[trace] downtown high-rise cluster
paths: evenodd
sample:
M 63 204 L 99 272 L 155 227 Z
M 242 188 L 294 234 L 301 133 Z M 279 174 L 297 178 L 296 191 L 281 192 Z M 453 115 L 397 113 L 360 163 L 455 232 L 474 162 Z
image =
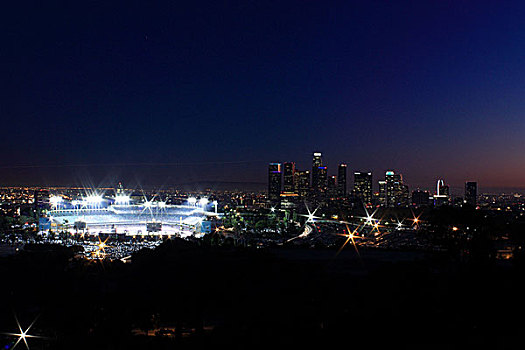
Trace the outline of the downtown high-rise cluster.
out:
M 353 171 L 353 188 L 349 190 L 347 179 L 347 164 L 341 162 L 338 166 L 336 175 L 329 175 L 328 168 L 323 162 L 322 153 L 314 151 L 312 159 L 312 170 L 300 170 L 296 168 L 295 162 L 276 163 L 270 163 L 268 169 L 268 203 L 272 206 L 292 206 L 299 201 L 328 202 L 341 200 L 368 207 L 376 206 L 387 207 L 399 207 L 455 204 L 476 206 L 477 196 L 477 182 L 469 182 L 465 183 L 465 198 L 458 198 L 458 203 L 453 203 L 450 195 L 449 186 L 445 184 L 443 180 L 438 180 L 435 194 L 417 189 L 410 194 L 408 185 L 404 183 L 402 174 L 397 173 L 393 170 L 387 170 L 383 178 L 378 181 L 378 192 L 373 192 L 373 177 L 371 171 Z

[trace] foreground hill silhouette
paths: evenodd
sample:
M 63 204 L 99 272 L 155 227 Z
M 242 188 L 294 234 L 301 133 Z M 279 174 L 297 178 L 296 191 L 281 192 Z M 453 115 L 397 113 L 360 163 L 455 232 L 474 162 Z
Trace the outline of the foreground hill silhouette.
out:
M 512 348 L 519 340 L 523 320 L 513 317 L 524 312 L 522 279 L 523 271 L 519 266 L 501 266 L 491 263 L 461 263 L 446 254 L 417 254 L 407 259 L 403 252 L 362 252 L 362 260 L 350 249 L 334 259 L 334 252 L 325 250 L 316 252 L 305 248 L 264 250 L 208 246 L 176 239 L 164 243 L 154 250 L 143 250 L 134 255 L 131 263 L 74 259 L 75 250 L 52 245 L 23 252 L 0 260 L 1 285 L 0 332 L 17 331 L 13 312 L 26 327 L 39 315 L 31 333 L 43 335 L 47 339 L 28 339 L 34 349 L 156 349 L 228 347 L 234 349 L 278 347 L 323 348 L 343 343 L 350 347 L 365 346 L 375 348 L 399 345 L 405 348 L 455 348 L 474 347 Z M 14 339 L 4 335 L 0 340 L 3 347 Z

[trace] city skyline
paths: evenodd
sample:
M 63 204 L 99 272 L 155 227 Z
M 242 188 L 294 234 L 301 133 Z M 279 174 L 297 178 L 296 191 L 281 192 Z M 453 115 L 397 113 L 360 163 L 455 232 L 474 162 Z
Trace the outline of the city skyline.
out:
M 332 348 L 348 343 L 357 348 L 518 348 L 525 323 L 518 316 L 525 310 L 523 279 L 525 271 L 525 75 L 525 1 L 398 0 L 270 1 L 125 1 L 51 2 L 7 2 L 1 10 L 0 97 L 0 248 L 0 349 L 205 349 Z
M 410 186 L 406 182 L 402 173 L 390 169 L 384 172 L 384 177 L 377 178 L 377 191 L 374 191 L 374 178 L 372 172 L 362 171 L 354 171 L 354 182 L 351 190 L 347 191 L 347 180 L 348 166 L 344 163 L 340 163 L 337 168 L 337 175 L 332 175 L 323 161 L 323 154 L 317 150 L 312 153 L 312 167 L 311 178 L 308 171 L 303 171 L 297 168 L 295 162 L 273 162 L 268 164 L 267 198 L 268 205 L 272 208 L 295 208 L 302 203 L 310 202 L 320 206 L 332 203 L 368 208 L 376 207 L 391 208 L 401 208 L 434 206 L 438 207 L 452 205 L 462 207 L 466 205 L 476 208 L 478 199 L 478 184 L 475 180 L 465 182 L 463 194 L 451 193 L 449 185 L 442 179 L 437 179 L 435 191 L 422 191 L 420 187 L 413 189 L 410 193 Z
M 98 188 L 111 187 L 115 183 L 124 181 L 132 187 L 157 188 L 171 188 L 184 187 L 195 184 L 208 185 L 199 189 L 213 188 L 215 184 L 221 186 L 230 184 L 240 190 L 262 190 L 267 187 L 267 176 L 259 174 L 255 181 L 244 181 L 240 178 L 207 178 L 191 177 L 185 182 L 171 182 L 172 177 L 168 175 L 159 182 L 156 178 L 151 179 L 145 178 L 139 179 L 128 174 L 136 174 L 134 169 L 127 174 L 123 167 L 97 165 L 96 167 L 103 169 L 98 176 L 91 176 L 77 174 L 77 179 L 64 182 L 44 182 L 18 181 L 2 183 L 0 187 L 15 187 L 19 186 L 38 187 L 71 187 L 80 186 Z M 341 165 L 348 167 L 348 174 L 345 183 L 349 186 L 354 184 L 354 173 L 359 172 L 372 174 L 372 188 L 375 193 L 379 191 L 378 182 L 387 171 L 391 170 L 400 171 L 393 168 L 382 168 L 378 171 L 355 169 L 343 162 L 330 166 L 325 163 L 323 167 L 327 172 L 327 177 L 334 177 L 339 180 L 339 169 Z M 287 162 L 278 161 L 270 163 L 280 163 L 284 177 L 284 164 L 294 164 L 295 172 L 307 171 L 310 179 L 311 170 L 305 161 L 291 161 Z M 435 182 L 443 178 L 435 176 L 434 178 L 422 183 L 415 183 L 409 180 L 411 188 L 432 191 L 435 187 Z M 525 191 L 525 187 L 499 187 L 483 186 L 487 193 L 494 192 L 518 192 Z M 479 182 L 474 178 L 469 178 L 460 183 L 452 183 L 445 179 L 455 195 L 463 192 L 465 183 L 470 181 Z M 86 168 L 82 164 L 70 168 Z M 242 164 L 247 162 L 231 162 L 231 164 Z M 22 169 L 34 169 L 39 167 L 26 167 Z M 267 163 L 259 170 L 267 169 Z M 183 167 L 186 165 L 171 165 L 175 167 Z M 111 171 L 103 170 L 110 167 Z M 121 169 L 115 171 L 116 167 Z M 56 167 L 60 169 L 65 167 Z
M 3 150 L 0 160 L 0 184 L 29 184 L 52 185 L 77 183 L 87 177 L 101 183 L 105 178 L 123 176 L 157 184 L 207 180 L 265 182 L 260 169 L 275 159 L 306 159 L 312 148 L 323 150 L 330 167 L 343 160 L 352 169 L 366 169 L 376 173 L 388 169 L 401 169 L 416 187 L 444 177 L 454 187 L 461 188 L 464 181 L 474 179 L 488 188 L 524 188 L 525 162 L 522 155 L 524 126 L 522 94 L 524 69 L 519 58 L 523 48 L 525 3 L 512 1 L 501 7 L 494 3 L 459 3 L 455 2 L 385 3 L 335 2 L 331 4 L 294 2 L 279 3 L 254 3 L 225 6 L 163 2 L 153 5 L 107 3 L 60 6 L 48 3 L 30 9 L 28 4 L 10 3 L 4 11 L 4 43 L 1 115 L 7 121 L 0 144 Z
M 183 188 L 193 184 L 198 186 L 194 189 L 203 190 L 208 188 L 218 190 L 225 189 L 222 187 L 230 185 L 239 190 L 263 190 L 267 187 L 268 181 L 267 177 L 259 174 L 258 181 L 235 181 L 235 178 L 223 179 L 196 179 L 192 177 L 188 182 L 170 182 L 171 177 L 167 176 L 162 182 L 144 180 L 127 176 L 124 170 L 115 171 L 116 166 L 109 166 L 95 165 L 101 169 L 112 168 L 112 172 L 106 171 L 106 175 L 99 178 L 82 175 L 75 181 L 60 183 L 29 183 L 22 181 L 0 184 L 0 187 L 15 187 L 19 186 L 40 187 L 69 187 L 80 186 L 97 188 L 110 187 L 115 183 L 124 181 L 132 187 L 157 188 Z M 340 162 L 336 165 L 328 166 L 325 161 L 323 165 L 326 172 L 327 179 L 331 177 L 337 179 L 336 187 L 339 189 L 340 167 L 348 168 L 348 173 L 344 182 L 347 186 L 354 186 L 354 173 L 372 174 L 372 189 L 374 193 L 379 192 L 378 182 L 386 172 L 393 170 L 399 173 L 400 169 L 388 168 L 382 168 L 378 171 L 373 171 L 353 168 L 344 162 Z M 294 173 L 308 171 L 309 182 L 312 172 L 307 162 L 294 160 L 286 162 L 278 161 L 269 163 L 281 164 L 284 190 L 284 177 L 286 173 L 285 164 L 293 164 Z M 444 178 L 436 176 L 425 183 L 415 183 L 409 180 L 411 188 L 430 191 L 435 190 L 435 182 Z M 453 195 L 463 194 L 465 183 L 473 181 L 479 183 L 475 178 L 465 179 L 460 183 L 451 183 L 445 177 L 447 184 L 452 190 Z M 498 187 L 482 186 L 485 193 L 499 192 L 504 193 L 520 192 L 525 188 L 513 187 Z M 181 167 L 190 166 L 189 164 L 175 165 L 166 164 L 162 167 Z M 248 162 L 227 162 L 226 165 L 241 165 Z M 81 164 L 70 168 L 85 168 Z M 34 167 L 23 167 L 23 169 L 34 169 Z M 202 164 L 196 166 L 206 166 L 209 164 Z M 215 184 L 222 188 L 214 188 Z M 325 153 L 319 152 L 321 154 L 325 157 Z M 129 173 L 134 174 L 134 170 Z M 56 167 L 60 169 L 65 167 Z M 147 166 L 143 164 L 139 166 Z

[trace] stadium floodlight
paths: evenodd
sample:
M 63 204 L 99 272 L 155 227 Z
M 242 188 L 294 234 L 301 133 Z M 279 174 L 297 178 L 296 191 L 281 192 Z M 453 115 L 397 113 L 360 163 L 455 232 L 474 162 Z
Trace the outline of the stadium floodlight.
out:
M 153 205 L 152 201 L 148 201 L 144 202 L 144 207 L 151 207 Z
M 79 200 L 74 200 L 70 203 L 74 206 L 79 206 L 84 204 L 84 202 Z
M 99 204 L 103 201 L 103 197 L 100 195 L 89 195 L 91 196 L 87 196 L 85 199 L 86 202 L 91 205 L 97 205 Z
M 99 203 L 103 201 L 102 196 L 98 195 L 91 195 L 86 198 L 88 202 L 93 203 Z
M 203 197 L 204 198 L 200 198 L 199 203 L 202 206 L 206 206 L 208 203 L 209 202 L 208 199 Z
M 117 195 L 115 198 L 115 202 L 118 204 L 126 204 L 130 202 L 130 196 L 124 195 Z
M 159 201 L 158 204 L 158 206 L 162 208 L 166 207 L 166 202 L 162 201 Z
M 189 204 L 194 205 L 196 204 L 197 200 L 195 197 L 189 197 L 187 201 L 188 201 Z
M 56 207 L 57 206 L 61 203 L 63 202 L 63 198 L 60 196 L 51 196 L 50 199 L 50 203 L 54 206 Z

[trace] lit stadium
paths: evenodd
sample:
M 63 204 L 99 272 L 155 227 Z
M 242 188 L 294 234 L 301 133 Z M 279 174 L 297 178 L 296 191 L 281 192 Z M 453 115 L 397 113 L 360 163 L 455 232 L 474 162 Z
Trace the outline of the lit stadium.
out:
M 217 202 L 210 202 L 205 198 L 198 199 L 191 196 L 183 205 L 174 205 L 161 201 L 145 200 L 141 203 L 134 203 L 129 196 L 117 193 L 115 197 L 107 198 L 98 194 L 88 195 L 79 200 L 67 200 L 60 196 L 50 196 L 49 201 L 49 210 L 40 219 L 39 227 L 41 232 L 50 231 L 64 231 L 91 235 L 108 234 L 114 234 L 132 236 L 151 235 L 164 236 L 162 235 L 183 237 L 198 236 L 211 232 L 212 220 L 217 217 Z

